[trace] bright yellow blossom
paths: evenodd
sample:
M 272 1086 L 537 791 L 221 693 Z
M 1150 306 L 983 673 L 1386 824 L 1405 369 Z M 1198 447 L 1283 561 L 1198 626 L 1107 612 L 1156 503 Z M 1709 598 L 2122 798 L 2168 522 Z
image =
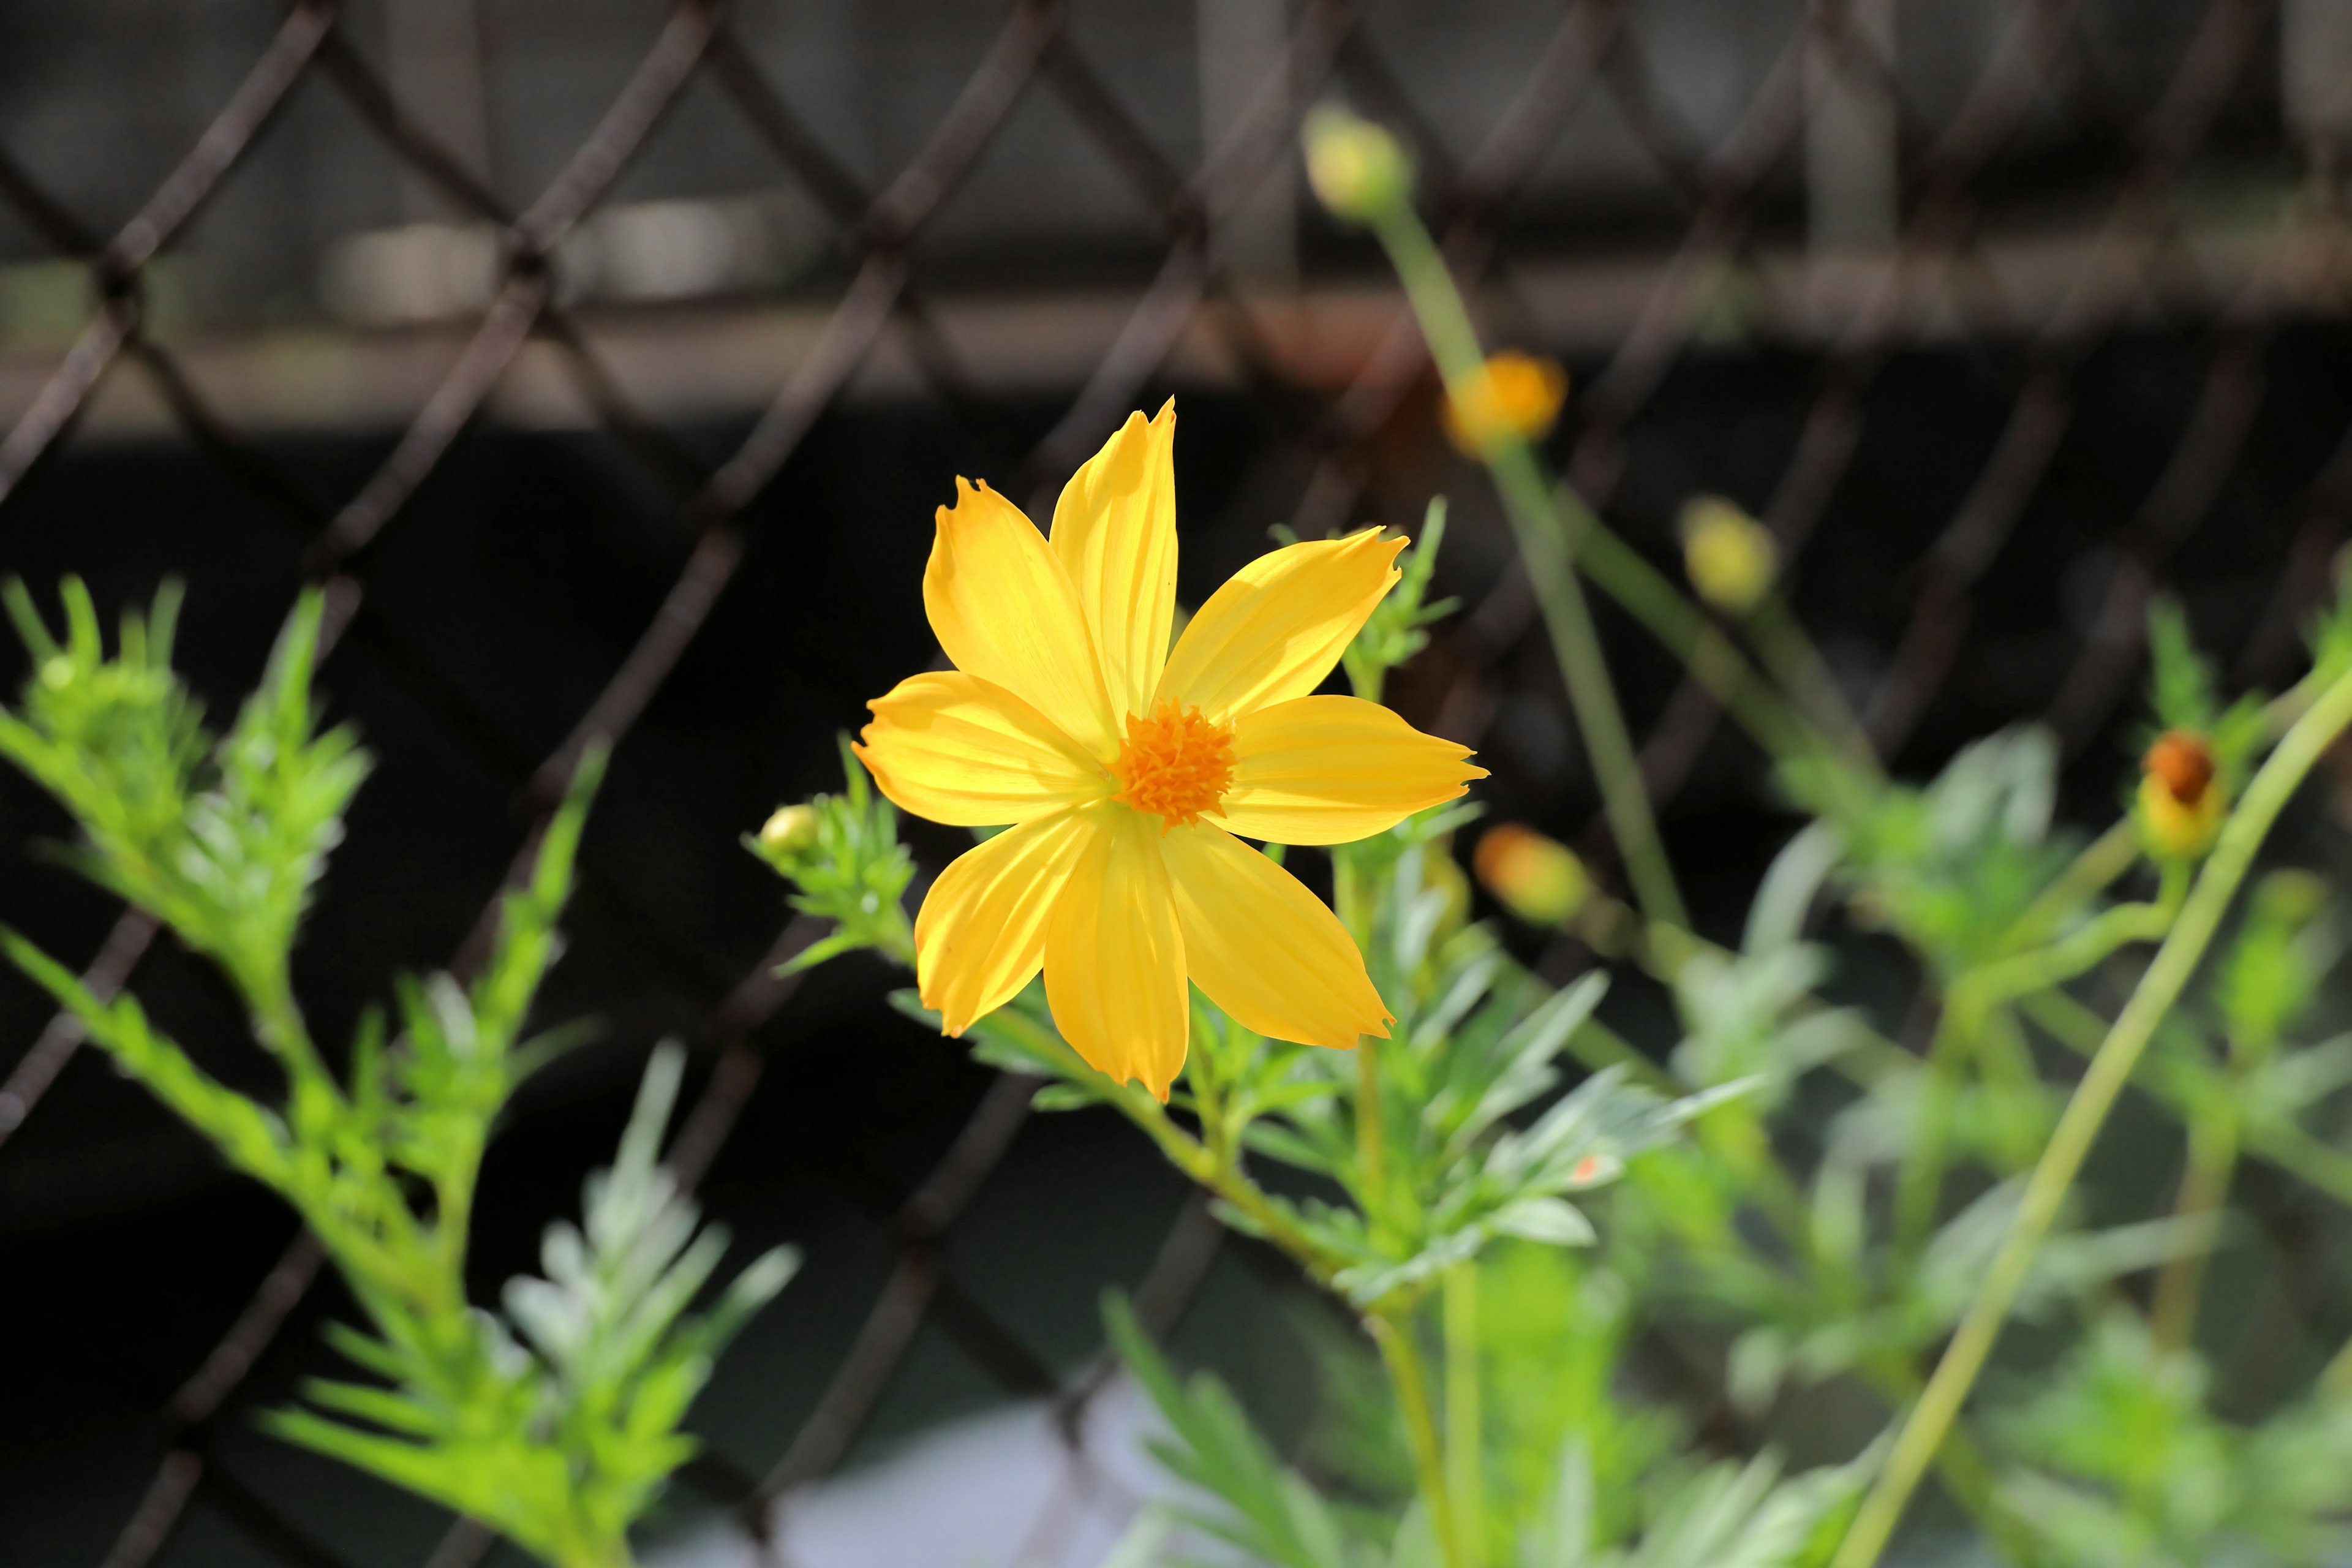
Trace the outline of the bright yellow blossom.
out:
M 1403 543 L 1368 530 L 1346 539 L 1295 544 L 1253 561 L 1201 606 L 1171 648 L 1176 558 L 1172 402 L 1153 420 L 1134 415 L 1061 493 L 1048 538 L 1003 497 L 960 479 L 956 505 L 941 509 L 923 587 L 928 617 L 955 669 L 914 676 L 875 702 L 857 752 L 887 797 L 908 812 L 956 826 L 1013 825 L 951 863 L 930 889 L 916 922 L 919 992 L 952 1036 L 1012 998 L 1042 969 L 1055 1025 L 1084 1058 L 1118 1082 L 1138 1079 L 1163 1100 L 1188 1049 L 1187 976 L 1241 1025 L 1272 1037 L 1345 1048 L 1391 1021 L 1350 937 L 1321 900 L 1241 837 L 1313 846 L 1356 840 L 1460 793 L 1479 771 L 1465 748 L 1420 733 L 1385 708 L 1350 697 L 1311 695 L 1399 574 L 1391 563 Z

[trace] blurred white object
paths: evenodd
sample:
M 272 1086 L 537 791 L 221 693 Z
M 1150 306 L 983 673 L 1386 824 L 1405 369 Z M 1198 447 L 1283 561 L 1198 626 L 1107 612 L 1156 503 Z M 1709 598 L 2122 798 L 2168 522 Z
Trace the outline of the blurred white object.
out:
M 478 314 L 488 307 L 496 286 L 499 262 L 497 229 L 486 225 L 418 223 L 352 235 L 336 243 L 325 256 L 320 290 L 328 306 L 344 319 L 363 325 L 404 325 Z
M 1131 1382 L 1120 1377 L 1107 1385 L 1085 1407 L 1074 1447 L 1065 1442 L 1051 1405 L 1027 1405 L 966 1420 L 925 1435 L 883 1461 L 786 1497 L 775 1507 L 774 1563 L 799 1568 L 1092 1568 L 1106 1562 L 1146 1500 L 1167 1495 L 1171 1483 L 1147 1452 L 1147 1440 L 1163 1429 L 1157 1414 Z M 757 1559 L 739 1528 L 725 1525 L 647 1553 L 647 1568 L 745 1568 Z
M 562 242 L 557 258 L 557 279 L 562 300 L 668 301 L 702 299 L 772 286 L 815 254 L 823 237 L 782 204 L 749 198 L 667 200 L 616 205 L 595 211 Z M 369 326 L 413 325 L 477 317 L 488 307 L 498 283 L 500 236 L 493 225 L 422 222 L 351 235 L 331 246 L 322 265 L 321 293 L 330 309 L 348 321 Z

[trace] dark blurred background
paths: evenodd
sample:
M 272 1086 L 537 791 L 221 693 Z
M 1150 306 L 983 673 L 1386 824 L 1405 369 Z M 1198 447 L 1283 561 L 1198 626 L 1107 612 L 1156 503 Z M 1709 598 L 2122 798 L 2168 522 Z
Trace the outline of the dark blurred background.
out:
M 14 0 L 0 8 L 0 561 L 37 590 L 79 572 L 110 613 L 186 582 L 180 662 L 218 719 L 249 685 L 300 582 L 324 581 L 351 618 L 320 685 L 378 759 L 309 928 L 299 975 L 318 1033 L 337 1039 L 396 972 L 457 963 L 583 732 L 618 737 L 545 1019 L 599 1018 L 603 1035 L 526 1090 L 491 1160 L 477 1264 L 486 1300 L 610 1151 L 646 1047 L 668 1035 L 695 1047 L 704 1099 L 688 1125 L 709 1207 L 747 1243 L 799 1242 L 809 1267 L 728 1363 L 698 1420 L 714 1447 L 673 1499 L 680 1521 L 819 1479 L 937 1422 L 1013 1397 L 1083 1401 L 1101 1287 L 1142 1285 L 1160 1321 L 1285 1410 L 1307 1390 L 1279 1273 L 1227 1247 L 1135 1139 L 1104 1117 L 1024 1117 L 1025 1096 L 887 1011 L 882 966 L 845 960 L 787 984 L 768 970 L 807 935 L 740 840 L 775 804 L 839 785 L 835 741 L 870 698 L 935 658 L 918 593 L 933 510 L 968 473 L 1048 513 L 1055 489 L 1129 411 L 1178 396 L 1182 599 L 1194 604 L 1286 521 L 1310 535 L 1454 502 L 1439 586 L 1464 605 L 1391 696 L 1416 722 L 1481 749 L 1491 809 L 1574 841 L 1613 877 L 1562 694 L 1484 480 L 1438 434 L 1433 385 L 1376 253 L 1313 210 L 1291 152 L 1299 110 L 1335 95 L 1401 129 L 1423 160 L 1424 202 L 1494 341 L 1561 358 L 1574 392 L 1550 454 L 1613 525 L 1672 571 L 1675 511 L 1696 493 L 1729 495 L 1780 535 L 1798 609 L 1886 751 L 1915 773 L 1996 726 L 2042 719 L 2065 740 L 2073 805 L 2104 815 L 2124 784 L 2147 596 L 2168 587 L 2240 683 L 2282 682 L 2341 535 L 2352 461 L 2344 155 L 2352 140 L 2352 7 L 2338 0 L 1538 0 L 1002 5 L 991 0 Z M 0 978 L 0 1563 L 467 1563 L 493 1548 L 421 1507 L 259 1438 L 249 1418 L 323 1363 L 317 1326 L 346 1308 L 279 1211 L 54 1023 L 26 984 Z M 1727 935 L 1785 832 L 1752 755 L 1629 624 L 1603 628 L 1700 921 Z M 216 1072 L 268 1083 L 218 980 L 41 853 L 64 818 L 13 774 L 0 781 L 0 918 L 136 992 Z M 1629 1030 L 1664 1045 L 1659 1002 L 1628 983 L 1612 1001 Z M 961 836 L 908 825 L 928 874 Z M 1564 974 L 1580 955 L 1517 937 Z

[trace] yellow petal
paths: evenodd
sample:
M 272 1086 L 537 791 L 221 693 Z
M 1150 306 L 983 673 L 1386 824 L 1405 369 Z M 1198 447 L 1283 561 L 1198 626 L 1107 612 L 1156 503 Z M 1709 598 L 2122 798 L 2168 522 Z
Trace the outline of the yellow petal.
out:
M 1169 646 L 1178 553 L 1171 456 L 1175 422 L 1172 397 L 1149 423 L 1138 411 L 1071 479 L 1059 497 L 1051 526 L 1051 548 L 1076 586 L 1099 658 L 1114 716 L 1147 712 Z
M 917 674 L 869 705 L 875 715 L 855 749 L 887 799 L 909 813 L 949 825 L 971 826 L 1022 822 L 1059 808 L 1106 796 L 1116 788 L 1106 771 L 1035 710 L 1002 689 L 959 671 Z
M 1083 1058 L 1118 1082 L 1139 1079 L 1162 1101 L 1183 1062 L 1190 1037 L 1184 954 L 1159 837 L 1160 821 L 1113 805 L 1081 808 L 1077 814 L 1097 824 L 1053 912 L 1045 942 L 1045 990 L 1058 1030 Z
M 936 538 L 924 577 L 925 609 L 942 647 L 957 668 L 1011 692 L 1036 710 L 1087 751 L 1107 761 L 1117 756 L 1118 742 L 1095 652 L 1075 587 L 1044 539 L 1019 509 L 992 490 L 959 479 L 957 504 L 938 511 Z
M 1384 540 L 1369 529 L 1343 540 L 1303 542 L 1273 552 L 1246 565 L 1216 592 L 1191 620 L 1161 675 L 1154 700 L 1198 706 L 1206 718 L 1223 722 L 1255 708 L 1308 694 L 1328 675 L 1373 608 L 1400 575 L 1391 563 L 1405 540 Z
M 1213 1002 L 1244 1026 L 1270 1037 L 1341 1048 L 1354 1047 L 1362 1034 L 1386 1038 L 1391 1018 L 1367 973 L 1360 950 L 1332 911 L 1283 868 L 1222 830 L 1202 824 L 1171 830 L 1160 845 L 1171 881 L 1185 957 L 1192 978 Z
M 1099 835 L 1100 821 L 1081 808 L 1058 813 L 1013 827 L 968 851 L 950 864 L 930 888 L 916 921 L 919 992 L 925 1005 L 941 1013 L 943 1032 L 958 1036 L 976 1018 L 1006 1003 L 1037 973 L 1045 959 L 1048 921 L 1089 839 Z
M 1486 776 L 1486 771 L 1468 763 L 1468 749 L 1419 731 L 1387 708 L 1351 697 L 1328 695 L 1298 698 L 1246 712 L 1235 721 L 1234 781 L 1210 816 L 1236 835 L 1286 844 L 1325 845 L 1353 841 L 1385 830 L 1413 812 L 1460 796 L 1469 780 Z

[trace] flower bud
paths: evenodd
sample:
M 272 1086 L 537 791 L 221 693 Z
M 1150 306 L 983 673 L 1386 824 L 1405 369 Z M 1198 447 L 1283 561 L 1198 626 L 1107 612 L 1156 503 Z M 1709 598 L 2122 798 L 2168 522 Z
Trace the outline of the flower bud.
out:
M 1686 575 L 1702 600 L 1729 615 L 1744 615 L 1754 609 L 1770 588 L 1777 571 L 1777 545 L 1769 531 L 1736 504 L 1719 496 L 1700 496 L 1685 504 L 1679 521 Z
M 760 847 L 772 858 L 782 858 L 795 855 L 814 847 L 819 837 L 820 820 L 816 810 L 811 805 L 796 804 L 779 807 L 763 825 L 758 836 Z
M 1591 890 L 1588 875 L 1579 858 L 1567 847 L 1526 826 L 1507 823 L 1495 826 L 1481 837 L 1473 854 L 1474 868 L 1481 883 L 1515 915 L 1535 926 L 1558 926 L 1576 914 Z
M 2314 872 L 2284 867 L 2265 874 L 2255 887 L 2250 903 L 2254 920 L 2289 931 L 2298 931 L 2318 917 L 2327 905 L 2327 880 Z
M 2138 793 L 2138 817 L 2145 840 L 2154 855 L 2181 861 L 2200 858 L 2212 847 L 2227 808 L 2213 752 L 2205 737 L 2191 731 L 2172 729 L 2158 738 L 2143 758 L 2144 774 Z
M 1336 104 L 1318 105 L 1306 115 L 1303 130 L 1308 181 L 1323 205 L 1336 216 L 1359 223 L 1370 223 L 1407 201 L 1412 181 L 1412 163 L 1389 132 Z
M 1570 381 L 1564 369 L 1553 360 L 1507 351 L 1487 360 L 1476 376 L 1463 385 L 1449 388 L 1442 411 L 1448 439 L 1467 457 L 1487 458 L 1511 440 L 1536 441 L 1550 431 L 1564 403 Z

